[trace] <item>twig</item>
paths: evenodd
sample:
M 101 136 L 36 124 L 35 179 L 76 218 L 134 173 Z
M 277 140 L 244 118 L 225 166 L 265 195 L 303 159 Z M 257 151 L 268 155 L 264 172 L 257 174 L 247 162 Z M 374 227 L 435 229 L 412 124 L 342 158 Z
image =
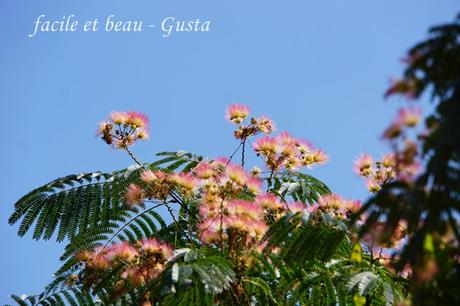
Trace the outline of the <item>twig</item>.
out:
M 234 156 L 238 151 L 243 144 L 242 141 L 230 156 L 228 162 L 227 160 L 226 166 L 228 166 L 228 165 Z
M 129 155 L 139 166 L 144 167 L 144 164 L 135 156 L 133 152 L 132 152 L 126 147 L 125 149 L 126 151 Z

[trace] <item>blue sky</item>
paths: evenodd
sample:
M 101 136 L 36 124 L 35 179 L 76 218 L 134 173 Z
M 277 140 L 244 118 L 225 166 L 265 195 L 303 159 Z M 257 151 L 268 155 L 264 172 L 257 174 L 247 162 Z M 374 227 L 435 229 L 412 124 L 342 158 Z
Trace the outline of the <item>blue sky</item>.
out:
M 276 1 L 206 1 L 100 0 L 96 1 L 2 0 L 0 4 L 0 96 L 1 130 L 5 132 L 0 157 L 2 173 L 0 180 L 0 222 L 1 244 L 0 303 L 10 302 L 8 294 L 39 293 L 59 265 L 58 259 L 63 247 L 53 242 L 33 241 L 29 235 L 23 238 L 16 237 L 17 227 L 8 226 L 7 221 L 15 201 L 26 192 L 59 176 L 93 170 L 112 171 L 132 164 L 127 156 L 106 146 L 94 136 L 97 123 L 113 110 L 137 110 L 147 113 L 151 120 L 151 141 L 134 146 L 135 152 L 145 160 L 151 160 L 158 151 L 183 149 L 208 156 L 229 155 L 238 144 L 231 136 L 232 126 L 224 121 L 223 112 L 227 105 L 236 102 L 249 104 L 255 114 L 267 114 L 276 121 L 279 129 L 310 140 L 330 155 L 331 163 L 309 172 L 323 180 L 335 191 L 347 197 L 365 199 L 367 193 L 351 170 L 353 158 L 364 151 L 379 155 L 387 149 L 379 139 L 382 130 L 400 105 L 397 98 L 385 103 L 382 96 L 391 76 L 397 76 L 403 67 L 399 60 L 410 46 L 425 37 L 429 25 L 451 21 L 459 9 L 454 0 L 436 1 Z M 34 28 L 33 22 L 41 13 L 54 20 L 73 14 L 77 20 L 103 19 L 112 14 L 123 20 L 142 20 L 157 27 L 138 33 L 109 33 L 102 31 L 91 33 L 39 33 L 35 38 L 27 38 Z M 207 33 L 176 33 L 164 39 L 158 25 L 168 15 L 180 20 L 211 20 L 211 31 Z

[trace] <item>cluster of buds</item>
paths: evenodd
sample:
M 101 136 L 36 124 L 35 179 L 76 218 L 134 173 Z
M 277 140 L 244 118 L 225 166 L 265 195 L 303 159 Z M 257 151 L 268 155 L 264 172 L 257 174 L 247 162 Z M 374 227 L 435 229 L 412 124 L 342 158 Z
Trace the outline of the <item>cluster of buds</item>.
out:
M 226 111 L 226 119 L 234 123 L 239 127 L 234 132 L 235 138 L 240 139 L 245 139 L 251 136 L 256 135 L 260 133 L 268 134 L 272 132 L 276 129 L 275 125 L 273 121 L 267 117 L 263 116 L 258 118 L 252 118 L 249 120 L 249 124 L 245 124 L 245 119 L 249 116 L 250 112 L 249 108 L 245 105 L 237 104 L 233 104 L 228 107 Z
M 394 154 L 387 154 L 383 156 L 381 160 L 377 160 L 375 163 L 370 155 L 366 154 L 363 154 L 355 160 L 354 168 L 354 172 L 359 175 L 365 178 L 367 187 L 369 191 L 374 193 L 379 191 L 384 184 L 389 182 L 396 177 L 396 159 Z
M 126 194 L 126 200 L 129 205 L 136 205 L 142 203 L 146 199 L 159 199 L 163 201 L 167 200 L 173 190 L 177 190 L 179 192 L 185 197 L 192 197 L 197 193 L 198 189 L 197 189 L 199 181 L 193 175 L 186 173 L 172 173 L 172 174 L 161 171 L 144 170 L 140 177 L 145 185 L 144 187 L 131 183 Z
M 112 297 L 116 298 L 137 287 L 143 286 L 147 282 L 158 276 L 164 269 L 167 262 L 173 255 L 173 250 L 171 246 L 165 243 L 161 243 L 154 238 L 140 240 L 131 245 L 127 242 L 122 242 L 106 247 L 100 247 L 90 251 L 86 250 L 77 254 L 76 258 L 85 264 L 83 272 L 86 286 L 92 286 L 103 280 L 105 273 L 110 271 L 117 270 L 119 274 L 119 279 L 113 288 Z
M 100 122 L 97 134 L 108 144 L 118 149 L 126 149 L 137 140 L 144 140 L 148 139 L 147 124 L 148 126 L 148 117 L 142 113 L 134 112 L 112 112 L 107 120 Z
M 303 166 L 310 167 L 316 164 L 323 164 L 328 161 L 328 157 L 321 149 L 314 149 L 312 145 L 307 141 L 297 139 L 293 137 L 286 132 L 282 132 L 276 137 L 271 137 L 267 136 L 259 139 L 253 144 L 253 147 L 258 156 L 263 156 L 267 168 L 272 171 L 278 171 L 284 168 L 287 169 L 296 169 Z

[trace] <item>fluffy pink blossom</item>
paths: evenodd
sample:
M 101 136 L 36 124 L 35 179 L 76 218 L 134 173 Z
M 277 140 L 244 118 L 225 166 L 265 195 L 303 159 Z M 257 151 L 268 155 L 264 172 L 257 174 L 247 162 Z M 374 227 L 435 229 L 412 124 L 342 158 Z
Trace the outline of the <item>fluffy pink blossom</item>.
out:
M 177 185 L 185 195 L 191 195 L 196 192 L 197 187 L 198 183 L 198 180 L 190 174 L 188 173 L 177 173 L 170 176 L 170 181 Z
M 107 253 L 107 257 L 112 259 L 113 260 L 121 259 L 122 260 L 131 263 L 137 262 L 136 261 L 139 256 L 137 249 L 132 246 L 128 243 L 128 242 L 124 241 L 123 242 L 116 244 L 112 245 L 109 249 Z
M 249 116 L 250 110 L 248 106 L 240 104 L 233 104 L 228 107 L 226 111 L 226 119 L 237 124 L 238 124 L 242 123 L 245 118 Z
M 145 283 L 145 279 L 140 268 L 136 267 L 128 267 L 127 269 L 123 271 L 120 275 L 121 278 L 126 280 L 129 281 L 130 285 L 133 286 L 140 286 L 144 284 Z
M 276 137 L 277 143 L 283 146 L 292 145 L 296 146 L 299 142 L 299 140 L 298 140 L 292 136 L 287 132 L 282 132 Z
M 288 209 L 292 212 L 300 212 L 304 211 L 307 207 L 305 203 L 299 201 L 295 201 L 295 202 L 288 203 Z
M 245 169 L 238 165 L 234 164 L 229 164 L 226 169 L 225 173 L 229 180 L 241 186 L 245 185 L 248 181 L 249 177 Z
M 201 179 L 207 179 L 211 178 L 214 174 L 215 173 L 214 169 L 209 163 L 205 162 L 200 162 L 193 170 L 197 177 Z
M 255 125 L 259 131 L 265 134 L 268 134 L 276 130 L 276 128 L 275 124 L 270 118 L 263 116 L 262 117 L 255 119 Z
M 163 259 L 167 260 L 173 256 L 173 252 L 172 247 L 167 244 L 158 242 L 155 238 L 152 238 L 148 239 L 144 239 L 140 241 L 141 248 L 145 253 L 150 255 L 159 254 L 161 255 Z
M 367 177 L 371 174 L 371 168 L 373 164 L 373 160 L 371 156 L 368 154 L 361 154 L 360 156 L 356 158 L 354 163 L 354 167 L 353 169 L 356 174 Z
M 128 112 L 127 115 L 126 124 L 130 125 L 134 128 L 146 128 L 148 125 L 149 120 L 147 116 L 148 115 L 143 114 L 143 113 L 131 111 L 132 112 Z
M 417 108 L 401 108 L 398 113 L 398 118 L 397 116 L 396 122 L 398 122 L 403 125 L 407 127 L 412 127 L 416 126 L 419 122 L 421 117 L 421 109 Z
M 297 144 L 297 147 L 300 153 L 303 154 L 309 153 L 313 151 L 313 146 L 309 141 L 303 140 L 299 140 Z
M 258 204 L 268 209 L 276 210 L 281 208 L 283 207 L 281 203 L 279 201 L 277 197 L 273 194 L 263 194 L 256 197 L 256 202 L 260 203 Z
M 396 161 L 395 154 L 391 153 L 389 153 L 384 155 L 383 156 L 381 162 L 383 167 L 388 168 L 390 168 L 395 167 L 396 163 Z
M 158 179 L 154 172 L 150 170 L 146 170 L 142 172 L 140 177 L 142 181 L 146 183 L 146 184 L 150 184 L 154 182 Z
M 268 156 L 276 153 L 278 148 L 278 144 L 275 138 L 271 137 L 265 137 L 258 139 L 253 145 L 253 147 L 256 152 L 256 153 Z
M 251 219 L 259 219 L 263 218 L 264 211 L 262 206 L 255 202 L 251 202 L 243 200 L 234 200 L 227 203 L 227 210 L 230 216 L 231 215 L 244 215 L 250 218 Z
M 249 177 L 246 183 L 246 185 L 249 191 L 250 192 L 256 195 L 260 193 L 260 189 L 262 185 L 262 181 L 259 179 L 255 177 L 251 176 L 252 177 Z
M 145 192 L 142 188 L 137 185 L 132 183 L 133 184 L 130 184 L 128 188 L 128 192 L 126 194 L 126 200 L 129 205 L 134 205 L 139 204 L 143 202 L 146 196 Z
M 324 164 L 329 161 L 329 157 L 322 149 L 315 151 L 313 155 L 314 162 L 318 164 Z
M 125 112 L 113 111 L 109 116 L 110 120 L 115 124 L 118 125 L 125 124 L 128 118 L 128 114 Z

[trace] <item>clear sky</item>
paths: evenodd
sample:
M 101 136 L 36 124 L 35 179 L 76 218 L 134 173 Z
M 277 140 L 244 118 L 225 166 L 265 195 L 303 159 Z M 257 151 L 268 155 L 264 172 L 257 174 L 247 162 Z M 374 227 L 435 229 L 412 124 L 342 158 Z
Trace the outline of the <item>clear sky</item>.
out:
M 151 141 L 134 146 L 134 151 L 146 161 L 151 160 L 158 151 L 183 149 L 208 156 L 229 155 L 238 143 L 232 137 L 232 126 L 224 121 L 223 112 L 227 105 L 236 102 L 249 104 L 255 114 L 267 114 L 276 121 L 279 129 L 310 140 L 330 155 L 331 163 L 310 172 L 323 180 L 335 191 L 347 197 L 365 199 L 367 192 L 351 170 L 354 157 L 364 151 L 379 155 L 387 149 L 378 137 L 398 106 L 397 98 L 385 103 L 382 96 L 390 77 L 399 75 L 403 67 L 399 60 L 407 49 L 425 36 L 430 25 L 453 20 L 459 8 L 455 0 L 348 1 L 186 0 L 155 1 L 99 0 L 62 1 L 54 0 L 0 0 L 0 115 L 0 127 L 4 134 L 0 152 L 1 169 L 0 184 L 0 235 L 1 243 L 0 304 L 10 302 L 8 294 L 40 293 L 59 265 L 58 259 L 63 247 L 52 241 L 35 243 L 29 235 L 23 238 L 16 237 L 17 228 L 6 224 L 14 203 L 24 193 L 59 176 L 93 170 L 111 171 L 131 165 L 131 160 L 120 152 L 112 150 L 94 137 L 97 122 L 113 110 L 135 110 L 147 113 L 151 119 Z M 39 33 L 35 38 L 27 38 L 34 29 L 33 21 L 42 13 L 51 20 L 74 14 L 76 20 L 103 19 L 112 14 L 122 20 L 142 20 L 157 27 L 138 33 L 107 33 L 103 31 L 92 33 Z M 163 38 L 159 24 L 168 15 L 180 20 L 211 20 L 211 31 L 207 33 L 174 33 L 168 38 Z

